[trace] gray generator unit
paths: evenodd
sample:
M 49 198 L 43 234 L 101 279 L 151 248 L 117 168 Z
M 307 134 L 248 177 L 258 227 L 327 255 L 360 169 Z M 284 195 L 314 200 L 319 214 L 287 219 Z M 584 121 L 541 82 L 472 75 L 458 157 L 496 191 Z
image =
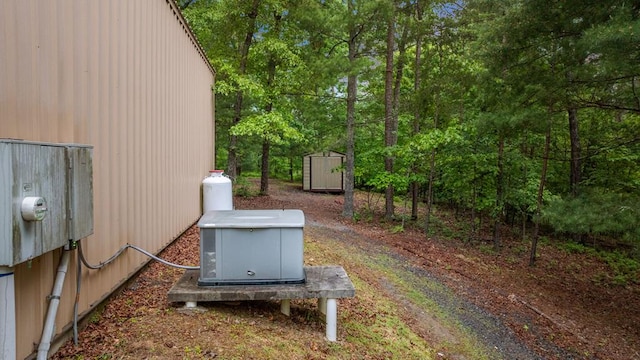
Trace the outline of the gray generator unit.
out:
M 263 284 L 293 284 L 306 282 L 303 264 L 303 238 L 304 216 L 302 210 L 229 210 L 227 211 L 209 211 L 202 216 L 198 223 L 200 231 L 200 275 L 197 285 L 204 286 Z

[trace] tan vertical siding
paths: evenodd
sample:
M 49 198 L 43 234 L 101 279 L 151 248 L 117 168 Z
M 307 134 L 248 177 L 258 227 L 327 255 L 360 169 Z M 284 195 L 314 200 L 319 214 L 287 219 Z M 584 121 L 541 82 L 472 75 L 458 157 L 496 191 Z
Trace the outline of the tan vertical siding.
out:
M 213 98 L 211 92 L 215 74 L 199 50 L 173 2 L 164 0 L 58 1 L 23 0 L 2 2 L 0 14 L 0 137 L 52 142 L 82 143 L 94 145 L 94 234 L 83 241 L 86 258 L 93 263 L 103 261 L 126 243 L 135 244 L 156 253 L 199 218 L 200 212 L 200 181 L 213 164 Z M 48 305 L 46 297 L 51 290 L 60 255 L 58 250 L 15 267 L 18 357 L 23 358 L 29 355 L 39 341 Z M 102 271 L 84 270 L 79 305 L 81 313 L 87 311 L 145 263 L 148 258 L 130 251 Z M 71 323 L 75 294 L 75 274 L 76 254 L 72 254 L 72 261 L 63 292 L 57 319 L 58 331 Z

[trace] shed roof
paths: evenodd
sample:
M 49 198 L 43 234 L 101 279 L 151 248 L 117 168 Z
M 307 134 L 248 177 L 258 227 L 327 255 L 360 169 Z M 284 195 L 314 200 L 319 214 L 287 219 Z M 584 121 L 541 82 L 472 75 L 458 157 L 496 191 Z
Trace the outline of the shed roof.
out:
M 346 154 L 339 152 L 331 150 L 326 150 L 328 151 L 322 151 L 310 153 L 305 154 L 304 157 L 311 156 L 328 156 L 324 154 L 336 154 L 342 156 L 346 156 Z

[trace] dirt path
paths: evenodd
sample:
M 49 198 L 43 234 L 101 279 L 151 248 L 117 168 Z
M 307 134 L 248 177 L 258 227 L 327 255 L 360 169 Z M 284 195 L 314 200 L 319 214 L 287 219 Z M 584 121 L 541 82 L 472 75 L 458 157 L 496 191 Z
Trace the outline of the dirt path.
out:
M 423 268 L 414 265 L 412 260 L 392 250 L 384 243 L 369 237 L 350 226 L 345 224 L 342 219 L 335 217 L 341 209 L 334 205 L 340 205 L 340 197 L 335 195 L 313 194 L 302 192 L 297 187 L 276 185 L 270 192 L 270 201 L 278 203 L 276 207 L 304 209 L 307 223 L 306 232 L 322 231 L 325 236 L 341 241 L 344 246 L 357 246 L 358 250 L 369 254 L 383 253 L 391 256 L 397 260 L 395 266 L 402 267 L 426 281 L 428 285 L 412 284 L 433 301 L 449 317 L 448 322 L 459 323 L 472 333 L 489 349 L 495 350 L 495 356 L 505 359 L 517 359 L 524 360 L 543 358 L 531 350 L 497 317 L 464 298 L 459 297 L 436 276 Z M 456 335 L 436 317 L 415 304 L 394 287 L 391 282 L 379 279 L 387 296 L 393 297 L 407 312 L 405 319 L 416 332 L 436 343 L 447 343 L 455 346 L 457 342 Z M 568 360 L 573 355 L 549 345 L 553 352 Z
M 389 231 L 390 226 L 376 220 L 354 223 L 341 218 L 342 196 L 304 192 L 296 185 L 273 182 L 269 197 L 264 198 L 268 207 L 299 208 L 304 211 L 309 225 L 333 232 L 335 237 L 349 244 L 358 243 L 363 251 L 391 251 L 408 270 L 423 277 L 445 286 L 436 291 L 426 287 L 422 290 L 454 318 L 480 337 L 486 345 L 497 350 L 505 359 L 640 359 L 640 288 L 637 283 L 620 286 L 594 283 L 594 279 L 606 278 L 607 266 L 600 261 L 581 254 L 568 254 L 548 245 L 539 249 L 540 259 L 536 268 L 526 266 L 528 245 L 516 239 L 505 239 L 505 249 L 499 254 L 485 251 L 486 247 L 465 245 L 461 242 L 445 243 L 436 237 L 425 241 L 423 233 L 409 230 L 394 234 Z M 398 298 L 399 302 L 412 311 L 413 325 L 423 332 L 437 332 L 438 325 L 406 299 Z M 360 193 L 356 199 L 356 206 L 364 207 L 372 202 Z

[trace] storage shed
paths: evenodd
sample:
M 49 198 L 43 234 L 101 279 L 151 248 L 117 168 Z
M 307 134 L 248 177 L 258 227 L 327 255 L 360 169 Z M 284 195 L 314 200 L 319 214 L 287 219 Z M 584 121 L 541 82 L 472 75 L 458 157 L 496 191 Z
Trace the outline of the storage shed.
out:
M 322 152 L 305 155 L 303 159 L 303 191 L 330 192 L 344 192 L 344 176 L 343 165 L 345 161 L 345 154 L 332 151 Z

